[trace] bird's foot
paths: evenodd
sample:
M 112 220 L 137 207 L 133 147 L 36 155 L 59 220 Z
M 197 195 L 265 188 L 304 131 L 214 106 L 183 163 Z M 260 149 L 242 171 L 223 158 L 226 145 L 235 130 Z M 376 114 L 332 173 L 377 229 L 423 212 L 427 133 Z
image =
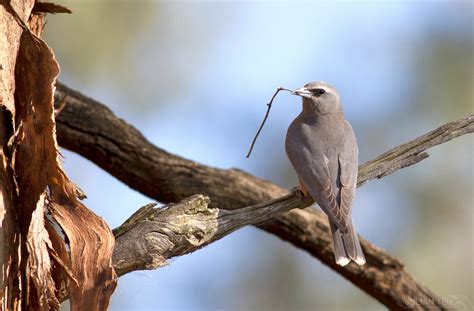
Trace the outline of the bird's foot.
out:
M 308 198 L 308 193 L 302 189 L 298 186 L 296 186 L 291 189 L 291 194 L 292 194 L 301 199 L 304 200 Z
M 291 194 L 297 197 L 306 203 L 310 203 L 314 202 L 312 198 L 309 193 L 301 183 L 300 185 L 292 188 L 291 190 Z M 301 209 L 304 209 L 308 207 L 310 205 L 305 204 L 303 208 L 302 206 Z

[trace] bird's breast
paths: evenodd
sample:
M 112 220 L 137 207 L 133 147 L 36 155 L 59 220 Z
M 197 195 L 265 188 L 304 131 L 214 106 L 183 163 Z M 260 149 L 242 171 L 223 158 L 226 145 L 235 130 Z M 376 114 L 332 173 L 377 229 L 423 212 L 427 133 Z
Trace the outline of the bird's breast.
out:
M 330 149 L 338 149 L 339 145 L 343 144 L 344 140 L 344 119 L 336 118 L 325 115 L 311 118 L 305 117 L 307 118 L 298 117 L 291 123 L 287 131 L 286 144 L 290 144 L 292 148 L 296 148 L 301 149 L 305 148 L 311 151 L 315 151 L 316 148 L 324 153 Z

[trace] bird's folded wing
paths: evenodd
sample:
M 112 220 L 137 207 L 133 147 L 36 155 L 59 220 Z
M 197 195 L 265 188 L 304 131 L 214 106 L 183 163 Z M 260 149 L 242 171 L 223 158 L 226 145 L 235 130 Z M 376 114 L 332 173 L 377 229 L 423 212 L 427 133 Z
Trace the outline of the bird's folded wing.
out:
M 341 230 L 345 231 L 347 224 L 346 220 L 347 216 L 344 211 L 338 203 L 335 191 L 333 189 L 329 169 L 327 165 L 323 166 L 323 168 L 325 171 L 325 177 L 321 179 L 321 183 L 322 189 L 321 189 L 324 199 L 325 204 L 327 204 L 328 210 L 326 211 L 327 207 L 325 210 L 329 217 Z
M 352 204 L 355 194 L 358 171 L 358 148 L 354 133 L 350 124 L 345 120 L 345 141 L 341 152 L 338 157 L 340 175 L 339 178 L 341 184 L 340 195 L 340 205 L 341 213 L 346 217 L 350 216 L 351 212 Z
M 301 178 L 306 188 L 313 198 L 328 216 L 329 219 L 339 228 L 345 232 L 347 225 L 346 217 L 342 212 L 337 201 L 337 193 L 338 189 L 334 189 L 332 178 L 336 178 L 336 176 L 332 176 L 328 165 L 330 161 L 326 155 L 317 155 L 313 154 L 306 149 L 301 152 L 292 159 L 292 155 L 288 154 L 300 178 Z M 336 157 L 333 161 L 339 161 Z M 293 163 L 293 162 L 297 162 L 298 164 Z
M 340 176 L 341 187 L 340 192 L 340 204 L 339 209 L 346 219 L 346 217 L 350 216 L 351 212 L 352 203 L 354 198 L 355 192 L 355 182 L 357 178 L 357 166 L 354 167 L 354 165 L 352 161 L 342 158 L 344 157 L 339 156 Z

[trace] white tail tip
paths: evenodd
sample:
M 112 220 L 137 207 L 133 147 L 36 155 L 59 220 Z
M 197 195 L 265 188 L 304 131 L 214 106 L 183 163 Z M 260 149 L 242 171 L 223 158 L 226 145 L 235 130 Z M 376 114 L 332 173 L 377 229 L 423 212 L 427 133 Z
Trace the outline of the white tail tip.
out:
M 354 261 L 356 262 L 356 264 L 360 265 L 364 265 L 366 262 L 365 258 L 361 257 L 357 256 L 359 257 L 356 257 Z
M 350 261 L 350 259 L 346 258 L 339 258 L 336 262 L 338 265 L 343 266 L 347 265 Z

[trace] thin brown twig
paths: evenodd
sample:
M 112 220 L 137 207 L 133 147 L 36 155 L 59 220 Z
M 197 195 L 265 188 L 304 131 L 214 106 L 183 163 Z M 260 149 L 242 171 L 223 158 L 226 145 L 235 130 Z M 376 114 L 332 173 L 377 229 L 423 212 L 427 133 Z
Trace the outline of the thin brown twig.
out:
M 257 139 L 257 138 L 261 131 L 263 127 L 265 122 L 268 117 L 273 101 L 278 93 L 281 91 L 286 91 L 293 92 L 290 90 L 279 86 L 273 95 L 269 103 L 267 103 L 268 108 L 266 112 L 265 116 L 253 140 L 250 148 L 247 155 L 246 154 L 246 158 L 249 158 L 250 156 Z

